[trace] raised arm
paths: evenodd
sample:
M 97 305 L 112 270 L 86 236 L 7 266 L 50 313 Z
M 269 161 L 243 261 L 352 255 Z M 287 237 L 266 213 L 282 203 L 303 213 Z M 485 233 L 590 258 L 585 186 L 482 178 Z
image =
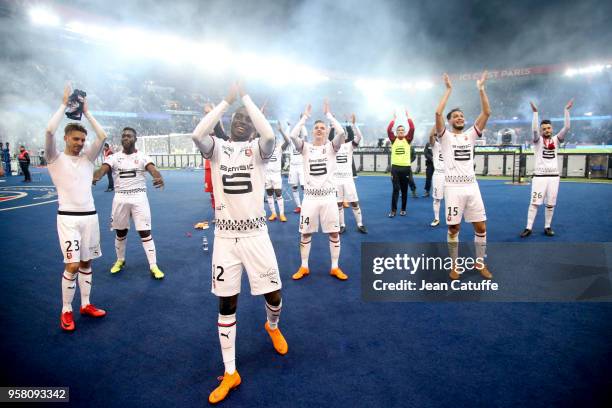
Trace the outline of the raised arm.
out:
M 411 143 L 414 137 L 415 130 L 415 126 L 413 120 L 409 117 L 408 116 L 408 112 L 406 112 L 406 115 L 408 123 L 409 128 L 406 139 L 407 139 L 408 142 Z
M 51 118 L 47 126 L 45 134 L 45 151 L 44 155 L 47 162 L 50 163 L 55 160 L 59 153 L 57 149 L 54 135 L 62 120 L 67 106 L 68 99 L 72 91 L 70 85 L 67 84 L 64 89 L 62 103 L 56 112 Z
M 436 128 L 435 126 L 431 128 L 429 135 L 429 142 L 432 149 L 436 141 Z
M 304 144 L 305 137 L 300 137 L 304 128 L 305 131 L 305 124 L 306 120 L 310 117 L 312 111 L 312 107 L 309 103 L 305 109 L 298 122 L 291 131 L 289 137 L 295 147 L 297 151 L 301 152 Z
M 246 94 L 242 85 L 238 82 L 238 89 L 244 105 L 257 133 L 259 134 L 259 144 L 261 156 L 268 159 L 273 153 L 275 145 L 275 139 L 274 132 L 270 124 L 265 117 L 262 111 L 252 100 L 249 95 Z M 261 107 L 265 110 L 265 105 Z
M 394 115 L 394 119 L 391 120 L 387 128 L 387 135 L 392 144 L 395 139 L 395 135 L 393 131 L 393 130 L 395 123 L 395 117 Z
M 213 131 L 214 135 L 218 138 L 224 140 L 228 140 L 228 138 L 223 127 L 222 120 L 218 120 L 220 121 L 215 124 Z M 207 102 L 204 106 L 204 113 L 207 114 L 211 112 L 214 108 L 214 104 Z
M 332 141 L 332 145 L 337 152 L 345 140 L 345 132 L 342 126 L 332 114 L 330 109 L 328 100 L 325 98 L 324 105 L 324 112 L 327 118 L 331 123 L 335 133 Z
M 350 127 L 354 132 L 354 136 L 352 142 L 353 146 L 358 146 L 363 137 L 361 132 L 359 128 L 356 123 L 356 117 L 354 113 L 351 116 L 351 123 Z
M 435 116 L 435 127 L 438 137 L 442 137 L 444 135 L 445 127 L 445 123 L 443 113 L 451 93 L 452 89 L 452 85 L 449 77 L 446 73 L 442 76 L 446 87 L 445 92 L 436 109 Z
M 211 131 L 220 120 L 224 113 L 228 108 L 236 99 L 238 91 L 237 85 L 233 83 L 228 94 L 224 100 L 211 110 L 204 116 L 196 127 L 193 132 L 192 139 L 202 154 L 206 157 L 210 157 L 211 154 L 214 147 L 214 139 L 209 135 Z M 206 106 L 205 111 L 209 109 Z
M 573 99 L 571 99 L 566 105 L 564 109 L 564 125 L 560 132 L 556 135 L 559 141 L 563 142 L 567 133 L 569 132 L 570 128 L 570 114 L 569 112 L 573 105 Z
M 530 102 L 531 108 L 533 113 L 532 122 L 532 139 L 533 143 L 537 143 L 539 141 L 540 135 L 539 124 L 539 120 L 537 106 L 532 102 Z
M 282 136 L 284 142 L 281 148 L 284 151 L 291 143 L 291 141 L 288 136 L 284 131 L 280 120 L 278 120 L 277 124 L 277 128 L 279 132 Z
M 489 102 L 487 95 L 485 91 L 485 84 L 487 77 L 487 71 L 485 70 L 482 74 L 480 79 L 477 82 L 477 87 L 479 91 L 481 104 L 481 112 L 475 122 L 475 125 L 477 129 L 479 134 L 483 131 L 486 126 L 487 121 L 491 114 L 491 110 Z
M 91 162 L 95 162 L 96 159 L 99 155 L 104 145 L 104 141 L 107 139 L 107 134 L 94 117 L 89 110 L 87 98 L 85 97 L 83 112 L 85 116 L 88 120 L 93 129 L 96 134 L 96 138 L 90 147 L 84 153 L 88 158 Z

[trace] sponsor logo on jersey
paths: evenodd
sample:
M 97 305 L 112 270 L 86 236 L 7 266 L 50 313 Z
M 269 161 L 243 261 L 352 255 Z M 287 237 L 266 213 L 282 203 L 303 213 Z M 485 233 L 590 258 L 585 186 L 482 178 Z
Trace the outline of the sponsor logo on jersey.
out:
M 255 169 L 253 164 L 234 166 L 229 166 L 229 167 L 223 164 L 220 165 L 220 170 L 226 172 L 231 172 L 242 171 L 251 170 Z

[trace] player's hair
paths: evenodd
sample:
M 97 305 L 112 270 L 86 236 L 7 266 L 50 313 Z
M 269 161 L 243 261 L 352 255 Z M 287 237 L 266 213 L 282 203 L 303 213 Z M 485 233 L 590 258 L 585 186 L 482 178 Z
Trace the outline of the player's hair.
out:
M 104 147 L 109 147 L 111 146 L 107 143 L 104 143 Z
M 464 112 L 459 108 L 455 108 L 448 112 L 446 116 L 447 120 L 450 120 L 451 117 L 454 112 Z
M 396 128 L 396 132 L 400 127 L 403 128 L 405 131 L 405 126 L 400 124 L 400 126 L 399 124 Z
M 133 132 L 136 137 L 137 135 L 137 133 L 135 129 L 131 127 L 124 127 L 122 131 L 123 132 L 127 130 Z
M 64 134 L 67 135 L 71 132 L 76 131 L 84 133 L 87 135 L 87 130 L 81 124 L 77 123 L 70 123 L 64 127 Z
M 319 123 L 321 123 L 325 125 L 325 122 L 321 120 L 317 120 L 314 122 L 314 126 L 315 125 Z
M 551 120 L 547 119 L 545 119 L 541 121 L 540 126 L 544 125 L 545 124 L 552 125 L 552 124 Z

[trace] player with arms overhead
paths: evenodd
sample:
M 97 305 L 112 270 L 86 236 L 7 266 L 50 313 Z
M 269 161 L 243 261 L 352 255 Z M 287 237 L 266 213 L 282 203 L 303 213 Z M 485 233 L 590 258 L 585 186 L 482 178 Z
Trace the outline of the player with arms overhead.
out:
M 532 127 L 535 162 L 531 194 L 531 202 L 529 207 L 526 227 L 520 235 L 523 239 L 531 234 L 533 225 L 539 207 L 546 199 L 545 212 L 545 227 L 544 231 L 547 236 L 553 236 L 554 232 L 551 227 L 554 210 L 556 203 L 560 180 L 558 168 L 558 152 L 559 144 L 563 142 L 570 128 L 570 110 L 573 105 L 573 99 L 566 104 L 564 111 L 564 127 L 553 137 L 553 128 L 550 120 L 542 120 L 538 128 L 538 109 L 534 103 L 530 102 L 533 113 Z
M 333 140 L 328 140 L 329 130 L 325 123 L 320 120 L 315 121 L 312 133 L 312 143 L 305 142 L 299 135 L 306 121 L 311 115 L 312 109 L 311 104 L 307 106 L 301 118 L 292 130 L 290 136 L 295 148 L 303 155 L 305 182 L 304 198 L 301 209 L 299 229 L 301 236 L 300 245 L 301 267 L 291 278 L 298 280 L 309 274 L 308 260 L 311 246 L 312 234 L 318 231 L 320 223 L 323 232 L 329 234 L 329 240 L 331 260 L 331 267 L 330 274 L 340 280 L 345 280 L 349 277 L 339 268 L 338 261 L 340 253 L 339 214 L 336 202 L 337 193 L 334 182 L 336 155 L 344 142 L 345 132 L 341 124 L 332 116 L 327 99 L 324 103 L 324 113 L 333 126 L 335 133 Z
M 484 260 L 486 253 L 486 215 L 478 184 L 475 177 L 473 153 L 476 138 L 481 136 L 491 112 L 489 102 L 485 90 L 487 71 L 484 71 L 477 83 L 481 104 L 481 111 L 473 126 L 464 131 L 465 121 L 463 112 L 458 108 L 452 109 L 446 116 L 451 130 L 447 130 L 443 116 L 444 110 L 452 90 L 452 85 L 449 76 L 444 73 L 444 79 L 446 90 L 435 112 L 435 122 L 437 139 L 440 143 L 445 169 L 445 176 L 444 197 L 446 209 L 446 220 L 448 228 L 447 240 L 451 249 L 451 258 L 456 259 L 458 255 L 458 239 L 462 218 L 474 225 L 476 257 Z M 479 263 L 483 267 L 478 269 L 484 278 L 491 279 L 492 275 L 484 263 Z M 454 264 L 450 273 L 451 279 L 460 279 L 460 274 Z
M 432 148 L 432 156 L 434 168 L 434 172 L 432 177 L 433 193 L 433 206 L 434 220 L 429 224 L 433 227 L 437 227 L 439 224 L 439 214 L 441 201 L 444 197 L 444 188 L 445 184 L 444 169 L 444 159 L 441 150 L 441 145 L 436 136 L 436 132 L 435 127 L 430 130 L 429 141 Z
M 265 328 L 272 340 L 275 350 L 280 354 L 287 354 L 288 346 L 278 326 L 282 305 L 280 276 L 273 247 L 268 234 L 263 201 L 266 163 L 273 153 L 275 145 L 274 132 L 261 111 L 237 82 L 232 86 L 226 98 L 201 120 L 193 133 L 193 140 L 206 159 L 210 160 L 216 202 L 214 247 L 212 259 L 212 291 L 219 299 L 218 330 L 225 370 L 221 383 L 209 396 L 209 402 L 216 403 L 226 398 L 230 390 L 240 385 L 241 379 L 236 369 L 235 358 L 236 323 L 236 311 L 243 267 L 247 270 L 252 295 L 264 295 L 267 320 Z M 208 135 L 223 114 L 236 100 L 239 92 L 244 105 L 236 110 L 232 117 L 229 140 L 225 141 Z M 257 131 L 261 137 L 252 139 Z
M 83 113 L 90 123 L 97 136 L 92 145 L 84 149 L 87 131 L 80 123 L 69 123 L 64 130 L 65 149 L 58 153 L 54 135 L 64 115 L 72 89 L 67 85 L 64 90 L 62 104 L 50 120 L 47 126 L 45 138 L 45 156 L 51 178 L 57 189 L 59 206 L 57 218 L 57 227 L 61 250 L 64 258 L 65 268 L 62 278 L 62 292 L 63 304 L 60 322 L 61 328 L 66 331 L 73 331 L 75 327 L 73 318 L 72 303 L 76 289 L 77 279 L 81 297 L 80 314 L 96 318 L 105 316 L 106 312 L 89 303 L 93 276 L 91 265 L 92 260 L 101 256 L 99 225 L 91 189 L 91 183 L 95 161 L 102 149 L 106 134 L 90 112 L 87 99 L 84 100 Z
M 352 171 L 353 157 L 353 151 L 359 144 L 362 138 L 361 132 L 356 123 L 356 117 L 352 113 L 350 127 L 348 128 L 349 136 L 351 132 L 354 134 L 353 139 L 342 144 L 336 155 L 336 170 L 334 175 L 334 179 L 337 191 L 337 200 L 339 213 L 340 233 L 342 234 L 346 229 L 344 218 L 344 201 L 350 203 L 359 232 L 366 234 L 367 230 L 362 221 L 362 214 L 356 189 Z

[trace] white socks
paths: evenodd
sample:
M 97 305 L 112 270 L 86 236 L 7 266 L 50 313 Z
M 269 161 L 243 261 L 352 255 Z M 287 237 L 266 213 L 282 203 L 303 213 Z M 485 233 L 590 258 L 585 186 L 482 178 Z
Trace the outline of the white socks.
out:
M 458 246 L 459 240 L 458 238 L 459 234 L 452 235 L 449 233 L 447 233 L 447 240 L 449 252 L 449 254 L 453 262 L 455 262 L 458 257 Z
M 441 200 L 437 199 L 434 199 L 433 202 L 433 206 L 434 218 L 435 220 L 439 220 L 439 214 L 440 210 Z
M 296 190 L 292 190 L 292 194 L 295 204 L 296 207 L 301 207 L 301 204 L 299 191 L 297 188 Z
M 228 315 L 224 315 L 218 314 L 218 331 L 222 354 L 225 370 L 228 374 L 232 374 L 236 371 L 235 358 L 236 321 L 236 314 Z
M 275 198 L 278 206 L 279 212 L 280 215 L 284 215 L 284 200 L 282 195 Z
M 301 265 L 303 267 L 308 268 L 308 262 L 311 245 L 312 237 L 305 238 L 302 236 L 300 241 L 300 245 Z
M 282 307 L 282 299 L 281 302 L 278 306 L 273 306 L 267 303 L 267 300 L 265 303 L 266 315 L 269 326 L 273 330 L 277 329 L 278 324 Z
M 77 277 L 76 274 L 73 274 L 65 270 L 63 273 L 62 282 L 62 296 L 63 302 L 62 313 L 68 312 L 72 312 L 72 302 L 75 294 L 77 282 L 76 284 Z
M 117 236 L 115 238 L 115 246 L 117 258 L 119 260 L 125 260 L 125 256 L 127 239 L 127 235 L 121 238 Z
M 362 213 L 360 208 L 357 204 L 357 207 L 355 207 L 351 206 L 356 222 L 358 226 L 362 226 Z
M 483 261 L 486 257 L 486 247 L 487 237 L 486 230 L 484 233 L 480 234 L 476 232 L 475 233 L 474 239 L 475 249 L 476 258 L 481 258 Z
M 551 226 L 553 216 L 554 212 L 554 206 L 546 206 L 545 209 L 545 228 L 550 228 Z
M 267 201 L 271 214 L 276 214 L 276 211 L 274 203 L 274 196 L 272 195 L 267 195 Z
M 526 229 L 532 230 L 534 221 L 536 217 L 538 209 L 538 205 L 530 204 L 528 211 L 528 213 L 527 224 Z
M 338 206 L 339 214 L 339 222 L 340 226 L 345 226 L 344 208 L 341 202 L 339 208 Z
M 87 268 L 79 268 L 78 278 L 78 282 L 81 298 L 81 307 L 84 307 L 90 304 L 90 300 L 89 299 L 91 290 L 92 282 L 92 278 L 93 276 L 91 267 Z
M 148 261 L 150 266 L 150 268 L 156 267 L 157 266 L 156 261 L 156 251 L 154 242 L 152 236 L 149 236 L 145 238 L 141 238 L 143 247 Z
M 340 254 L 340 240 L 339 236 L 338 236 L 335 241 L 334 239 L 330 237 L 329 240 L 330 249 L 331 261 L 331 268 L 334 269 L 334 268 L 338 268 L 338 262 Z

